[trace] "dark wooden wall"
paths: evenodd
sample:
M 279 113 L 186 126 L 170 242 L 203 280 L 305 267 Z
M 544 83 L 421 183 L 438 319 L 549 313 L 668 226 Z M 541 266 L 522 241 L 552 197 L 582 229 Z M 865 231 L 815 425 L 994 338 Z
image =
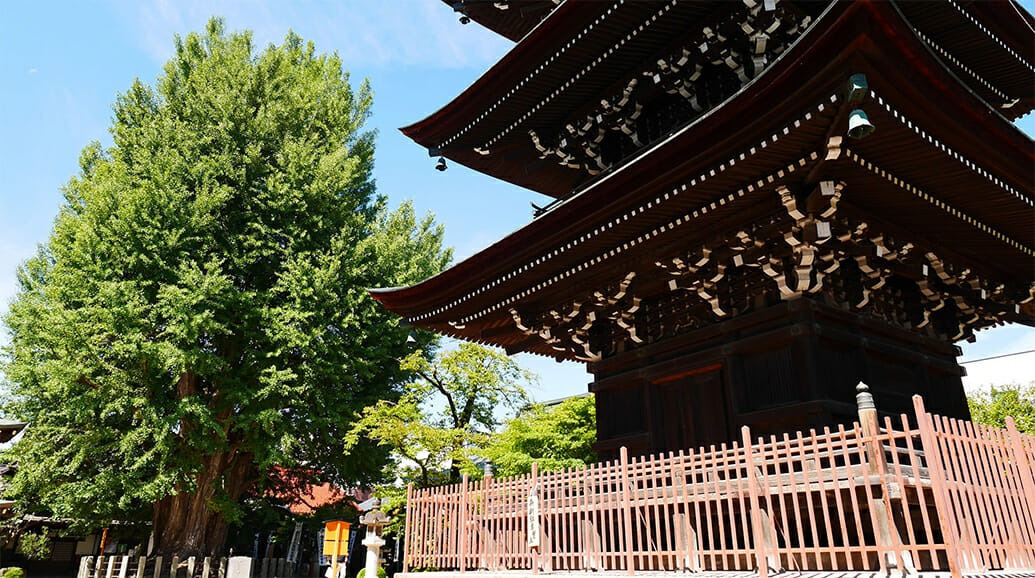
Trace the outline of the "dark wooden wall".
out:
M 868 384 L 882 413 L 893 415 L 912 412 L 911 395 L 921 394 L 932 412 L 968 420 L 969 413 L 960 377 L 965 373 L 956 362 L 957 347 L 888 325 L 882 321 L 847 312 L 805 298 L 775 306 L 603 360 L 589 367 L 596 379 L 589 389 L 595 393 L 598 419 L 598 450 L 603 458 L 614 456 L 623 444 L 634 454 L 684 449 L 740 439 L 740 427 L 747 424 L 755 435 L 768 435 L 852 422 L 856 419 L 855 386 L 860 380 Z

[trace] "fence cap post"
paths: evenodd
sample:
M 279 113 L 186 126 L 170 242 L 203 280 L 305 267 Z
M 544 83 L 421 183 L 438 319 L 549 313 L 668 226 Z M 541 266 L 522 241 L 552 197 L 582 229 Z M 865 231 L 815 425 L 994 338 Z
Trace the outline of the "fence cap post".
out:
M 856 398 L 858 410 L 861 412 L 865 410 L 876 410 L 874 398 L 869 389 L 868 385 L 861 381 L 857 384 L 856 389 L 857 393 Z
M 915 412 L 918 420 L 922 414 L 926 413 L 926 410 L 924 402 L 923 397 L 918 394 L 914 394 L 912 397 Z

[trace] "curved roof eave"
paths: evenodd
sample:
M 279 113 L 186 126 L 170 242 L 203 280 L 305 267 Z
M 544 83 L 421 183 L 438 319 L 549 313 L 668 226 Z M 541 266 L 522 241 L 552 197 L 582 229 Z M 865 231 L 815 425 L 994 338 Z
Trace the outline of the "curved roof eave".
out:
M 523 0 L 520 5 L 506 6 L 506 2 L 499 3 L 483 0 L 472 2 L 466 2 L 455 0 L 443 0 L 441 1 L 486 29 L 491 31 L 509 40 L 517 42 L 531 31 L 543 18 L 533 21 L 535 14 L 543 14 L 547 17 L 556 7 L 556 3 L 552 0 Z M 505 7 L 501 8 L 495 4 L 500 4 Z
M 471 110 L 485 110 L 498 96 L 497 91 L 488 87 L 501 86 L 509 77 L 529 67 L 524 63 L 541 61 L 546 53 L 552 50 L 556 43 L 541 40 L 562 37 L 558 32 L 571 28 L 573 21 L 585 20 L 585 11 L 578 11 L 579 2 L 564 2 L 488 70 L 455 98 L 424 119 L 399 129 L 403 134 L 422 146 L 430 149 L 437 146 L 443 132 L 453 128 L 457 122 L 467 120 Z
M 543 241 L 561 225 L 569 223 L 576 212 L 585 209 L 587 196 L 613 179 L 643 168 L 642 163 L 631 162 L 616 169 L 542 217 L 512 232 L 489 247 L 431 278 L 409 287 L 370 290 L 371 295 L 389 309 L 405 317 L 426 310 L 461 292 L 462 288 L 480 285 L 496 276 L 496 272 L 510 267 L 521 258 L 514 256 L 532 244 L 542 246 L 549 244 Z M 817 25 L 815 41 L 795 48 L 802 52 L 792 61 L 784 61 L 783 66 L 773 66 L 761 76 L 766 81 L 750 85 L 722 105 L 722 109 L 746 109 L 745 100 L 757 106 L 764 99 L 761 93 L 779 84 L 792 85 L 801 74 L 791 74 L 803 60 L 829 61 L 829 41 L 838 36 L 841 43 L 856 43 L 867 36 L 866 28 L 850 18 L 865 6 L 872 12 L 895 18 L 882 21 L 900 34 L 891 42 L 908 55 L 924 62 L 921 70 L 928 82 L 936 85 L 945 83 L 949 78 L 959 81 L 912 33 L 902 37 L 903 28 L 909 28 L 899 13 L 878 2 L 860 2 L 842 5 L 823 31 Z M 1003 162 L 999 168 L 1014 175 L 1022 164 L 1030 168 L 1032 162 L 1031 139 L 1005 118 L 997 114 L 993 117 L 964 119 L 966 124 L 984 123 L 982 134 L 998 142 L 1011 158 L 995 160 Z M 729 115 L 713 114 L 698 119 L 667 140 L 648 147 L 638 158 L 665 146 L 707 122 L 713 129 L 716 124 L 735 122 Z M 957 109 L 976 111 L 976 102 L 985 102 L 969 91 L 948 92 Z M 844 28 L 852 33 L 852 40 L 844 40 Z
M 482 276 L 486 270 L 495 269 L 492 265 L 507 261 L 512 258 L 516 247 L 526 246 L 528 238 L 534 238 L 542 233 L 557 230 L 557 225 L 568 222 L 579 201 L 621 174 L 639 166 L 634 160 L 606 173 L 544 215 L 513 231 L 483 250 L 470 256 L 438 274 L 414 285 L 396 288 L 380 288 L 368 290 L 372 296 L 392 311 L 405 316 L 420 308 L 409 309 L 406 305 L 416 305 L 422 295 L 434 294 L 441 290 L 449 291 L 455 289 L 460 281 Z M 782 68 L 778 66 L 772 66 L 720 106 L 697 119 L 666 139 L 648 146 L 636 154 L 636 159 L 640 159 L 693 130 L 699 125 L 706 122 L 714 122 L 720 109 L 735 101 L 746 92 L 760 92 L 762 88 L 771 85 Z M 786 62 L 787 53 L 780 58 Z M 846 2 L 843 6 L 852 6 Z

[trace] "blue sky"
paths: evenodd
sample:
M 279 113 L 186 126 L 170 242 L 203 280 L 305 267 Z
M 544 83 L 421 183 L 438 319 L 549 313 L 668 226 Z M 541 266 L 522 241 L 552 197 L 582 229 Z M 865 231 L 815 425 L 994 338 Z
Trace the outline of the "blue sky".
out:
M 375 92 L 374 114 L 369 126 L 379 131 L 375 174 L 380 192 L 389 196 L 393 205 L 410 198 L 420 212 L 432 211 L 446 228 L 446 240 L 462 259 L 531 220 L 530 201 L 543 202 L 542 197 L 456 166 L 439 173 L 427 152 L 401 135 L 397 128 L 421 119 L 460 93 L 507 50 L 510 43 L 474 25 L 460 26 L 455 15 L 440 0 L 346 0 L 324 1 L 160 0 L 69 2 L 6 2 L 0 25 L 0 238 L 0 314 L 15 293 L 15 270 L 47 237 L 61 201 L 60 187 L 77 172 L 79 151 L 92 140 L 110 143 L 107 131 L 116 94 L 127 89 L 135 77 L 152 83 L 173 51 L 173 36 L 201 29 L 210 15 L 224 16 L 229 29 L 252 29 L 258 45 L 281 41 L 289 28 L 314 43 L 319 51 L 340 53 L 355 82 L 369 77 Z M 589 377 L 580 364 L 562 364 L 530 356 L 519 356 L 520 363 L 540 375 L 540 385 L 532 390 L 534 398 L 547 399 L 585 392 Z M 964 361 L 1035 348 L 1035 328 L 1008 327 L 980 333 L 976 344 L 965 344 Z M 967 365 L 972 387 L 986 382 L 1035 381 L 1035 353 Z M 1030 134 L 1035 133 L 1035 122 L 1030 114 L 1020 125 Z M 1035 0 L 1022 2 L 1031 11 Z

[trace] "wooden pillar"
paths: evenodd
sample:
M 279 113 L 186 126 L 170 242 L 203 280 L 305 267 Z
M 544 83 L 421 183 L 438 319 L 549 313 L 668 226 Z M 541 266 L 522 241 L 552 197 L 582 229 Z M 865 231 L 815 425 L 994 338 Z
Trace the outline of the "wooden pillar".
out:
M 913 562 L 900 546 L 900 540 L 893 516 L 888 485 L 888 469 L 884 445 L 880 438 L 880 427 L 874 399 L 865 383 L 859 382 L 856 388 L 856 402 L 867 462 L 868 486 L 874 488 L 869 506 L 874 513 L 874 519 L 877 525 L 875 529 L 881 566 L 881 570 L 886 572 L 888 568 L 895 568 L 904 574 L 915 573 Z M 871 482 L 875 476 L 879 481 L 878 486 Z

